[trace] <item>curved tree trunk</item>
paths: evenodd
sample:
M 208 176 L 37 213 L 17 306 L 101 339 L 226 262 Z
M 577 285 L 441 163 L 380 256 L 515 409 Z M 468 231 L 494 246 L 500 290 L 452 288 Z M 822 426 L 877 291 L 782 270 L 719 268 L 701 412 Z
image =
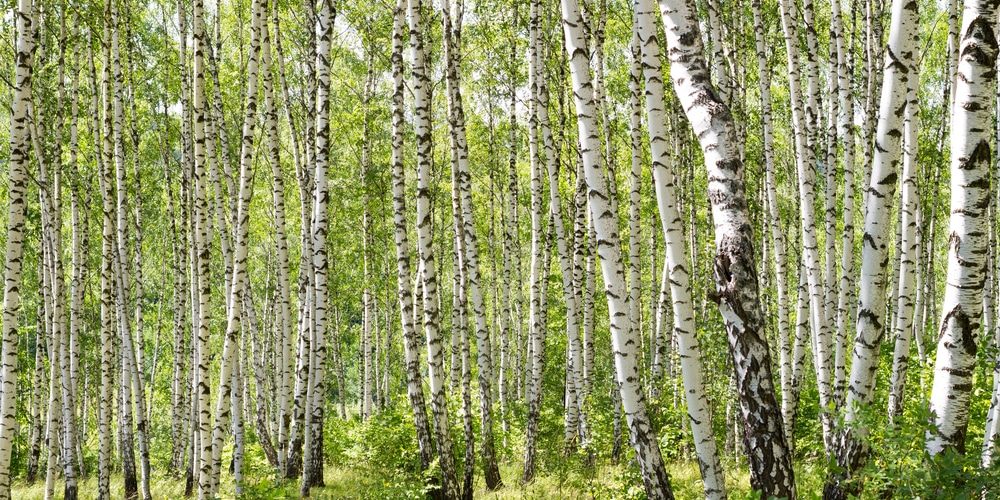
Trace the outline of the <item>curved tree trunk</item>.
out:
M 641 64 L 645 78 L 646 100 L 654 183 L 661 224 L 666 248 L 665 261 L 673 312 L 673 325 L 672 334 L 677 340 L 688 415 L 707 499 L 726 499 L 725 480 L 711 423 L 710 407 L 707 399 L 701 364 L 701 352 L 697 337 L 689 274 L 687 268 L 688 259 L 675 187 L 666 117 L 666 103 L 660 59 L 660 50 L 656 27 L 656 8 L 652 0 L 636 0 L 635 5 L 638 42 L 642 49 Z
M 796 497 L 790 450 L 786 441 L 771 375 L 771 360 L 764 334 L 764 321 L 759 298 L 751 228 L 747 206 L 744 179 L 744 167 L 740 156 L 733 118 L 725 104 L 719 101 L 710 81 L 699 30 L 696 11 L 691 0 L 679 1 L 661 0 L 660 4 L 670 56 L 671 72 L 677 94 L 704 153 L 709 182 L 708 188 L 715 228 L 717 253 L 714 266 L 716 284 L 715 297 L 726 325 L 736 378 L 743 425 L 743 443 L 750 462 L 751 486 L 764 494 L 792 499 Z
M 588 191 L 588 199 L 597 237 L 596 242 L 605 283 L 605 294 L 608 301 L 611 335 L 618 386 L 631 437 L 630 441 L 635 449 L 647 496 L 651 499 L 673 499 L 673 494 L 670 482 L 665 470 L 657 439 L 646 410 L 645 393 L 640 382 L 639 369 L 638 332 L 631 327 L 618 225 L 611 204 L 615 196 L 614 191 L 609 189 L 602 162 L 593 86 L 579 3 L 575 0 L 562 0 L 561 5 L 566 50 L 569 60 L 573 91 L 576 108 L 578 132 Z

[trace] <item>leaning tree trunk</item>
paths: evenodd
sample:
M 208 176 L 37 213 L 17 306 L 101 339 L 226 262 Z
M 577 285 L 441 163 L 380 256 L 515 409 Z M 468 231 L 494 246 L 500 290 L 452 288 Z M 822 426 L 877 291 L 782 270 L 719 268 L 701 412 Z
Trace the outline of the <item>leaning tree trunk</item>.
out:
M 711 84 L 698 25 L 697 11 L 692 0 L 679 1 L 661 0 L 660 5 L 666 34 L 675 89 L 704 153 L 709 182 L 708 190 L 715 227 L 717 253 L 714 265 L 716 285 L 714 296 L 726 325 L 737 385 L 743 425 L 743 443 L 750 462 L 751 486 L 765 497 L 770 495 L 794 499 L 796 495 L 790 452 L 783 429 L 780 409 L 777 403 L 771 375 L 771 359 L 764 333 L 764 320 L 760 302 L 754 257 L 752 227 L 750 223 L 744 181 L 744 166 L 739 154 L 739 142 L 731 113 L 719 99 Z
M 986 274 L 988 237 L 987 211 L 990 201 L 990 170 L 991 164 L 990 127 L 993 108 L 993 93 L 997 78 L 995 63 L 998 51 L 996 32 L 997 0 L 966 0 L 963 12 L 960 47 L 952 108 L 951 159 L 951 208 L 948 266 L 930 407 L 937 430 L 928 432 L 927 451 L 934 455 L 950 448 L 964 454 L 973 376 L 983 309 L 983 285 Z
M 918 27 L 917 3 L 905 0 L 893 0 L 892 17 L 883 78 L 883 88 L 876 139 L 878 145 L 875 149 L 866 206 L 865 225 L 862 252 L 857 330 L 846 402 L 845 430 L 840 433 L 835 453 L 839 465 L 844 471 L 827 484 L 825 491 L 834 498 L 847 498 L 842 481 L 850 476 L 864 464 L 868 450 L 858 433 L 865 433 L 864 429 L 850 428 L 862 406 L 870 404 L 874 395 L 874 385 L 880 347 L 885 335 L 885 287 L 889 232 L 892 227 L 890 215 L 896 189 L 900 159 L 901 143 L 907 84 L 916 48 L 911 32 Z
M 423 321 L 428 349 L 428 375 L 440 467 L 442 475 L 443 498 L 450 500 L 459 498 L 459 488 L 451 445 L 446 392 L 444 381 L 443 345 L 439 327 L 439 312 L 437 272 L 433 248 L 431 201 L 431 156 L 430 77 L 424 53 L 422 0 L 409 0 L 408 15 L 414 83 L 413 87 L 416 137 L 417 145 L 417 184 L 416 221 L 423 294 Z
M 449 95 L 449 119 L 455 148 L 463 226 L 464 260 L 468 296 L 474 317 L 477 346 L 477 363 L 480 403 L 482 454 L 486 486 L 489 491 L 503 487 L 496 458 L 493 429 L 493 398 L 492 385 L 493 375 L 490 333 L 487 324 L 486 308 L 482 290 L 477 233 L 473 214 L 472 183 L 469 158 L 469 148 L 466 136 L 466 121 L 460 82 L 461 36 L 463 5 L 461 0 L 456 3 L 454 20 L 448 11 L 452 9 L 450 0 L 444 0 L 445 8 L 442 17 L 444 28 L 447 90 Z
M 689 420 L 702 477 L 705 497 L 709 499 L 726 499 L 725 480 L 711 423 L 710 405 L 707 399 L 701 363 L 701 350 L 697 337 L 687 255 L 682 220 L 677 209 L 678 203 L 675 186 L 666 116 L 666 99 L 663 85 L 659 43 L 656 26 L 656 8 L 652 0 L 637 0 L 635 4 L 637 35 L 642 52 L 641 61 L 645 79 L 647 115 L 654 184 L 666 250 L 665 260 L 673 310 L 673 335 L 677 341 Z
M 645 392 L 640 381 L 639 367 L 638 332 L 631 328 L 618 223 L 612 214 L 610 199 L 614 198 L 614 192 L 609 190 L 602 160 L 593 88 L 580 7 L 576 0 L 561 0 L 565 45 L 569 59 L 574 98 L 577 112 L 577 125 L 588 190 L 588 199 L 595 229 L 597 249 L 600 258 L 609 310 L 611 334 L 618 385 L 631 436 L 631 442 L 636 452 L 647 496 L 651 499 L 673 499 L 673 492 L 664 465 L 658 442 L 646 409 Z
M 32 0 L 18 0 L 15 17 L 17 29 L 15 52 L 15 74 L 11 112 L 10 143 L 8 184 L 7 244 L 4 274 L 4 300 L 2 336 L 2 369 L 0 373 L 0 459 L 0 499 L 7 500 L 10 496 L 10 462 L 13 443 L 13 432 L 16 425 L 15 415 L 18 345 L 18 312 L 20 308 L 20 287 L 24 237 L 29 155 L 28 127 L 28 108 L 31 101 L 34 41 L 32 35 L 34 23 L 32 5 Z

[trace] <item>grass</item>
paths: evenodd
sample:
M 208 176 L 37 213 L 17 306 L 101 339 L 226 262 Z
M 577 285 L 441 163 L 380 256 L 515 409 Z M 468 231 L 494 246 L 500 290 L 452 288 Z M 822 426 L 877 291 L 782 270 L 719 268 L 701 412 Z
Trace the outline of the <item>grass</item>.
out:
M 474 498 L 492 500 L 573 499 L 628 500 L 644 498 L 641 480 L 633 467 L 622 464 L 588 468 L 568 466 L 547 471 L 526 486 L 519 483 L 521 465 L 518 461 L 500 465 L 506 487 L 494 492 L 487 491 L 481 475 L 477 473 Z M 386 500 L 423 498 L 420 484 L 414 478 L 386 475 L 359 467 L 328 466 L 324 475 L 327 486 L 313 489 L 311 497 L 319 499 Z M 695 462 L 676 462 L 667 464 L 676 499 L 703 499 L 699 469 Z M 298 481 L 275 482 L 273 477 L 248 477 L 243 499 L 275 499 L 298 498 Z M 729 498 L 734 500 L 757 498 L 750 489 L 746 468 L 737 464 L 725 464 Z M 822 471 L 806 463 L 799 463 L 795 469 L 801 498 L 819 498 L 822 485 Z M 153 498 L 183 498 L 184 481 L 166 477 L 158 477 L 155 470 L 151 488 Z M 43 479 L 30 486 L 20 481 L 13 484 L 12 498 L 28 500 L 44 499 L 45 488 Z M 97 488 L 96 477 L 92 475 L 79 483 L 80 498 L 96 498 Z M 236 498 L 231 476 L 224 474 L 220 498 Z M 111 482 L 112 498 L 123 498 L 123 485 L 121 475 L 115 475 Z M 55 487 L 55 498 L 62 498 L 63 484 L 60 480 Z

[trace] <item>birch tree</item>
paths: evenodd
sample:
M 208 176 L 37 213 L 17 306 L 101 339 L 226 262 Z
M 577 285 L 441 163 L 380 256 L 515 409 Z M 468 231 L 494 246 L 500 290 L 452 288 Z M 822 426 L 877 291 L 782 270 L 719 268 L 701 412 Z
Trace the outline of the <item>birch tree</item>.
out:
M 644 391 L 639 381 L 636 331 L 630 328 L 625 283 L 618 224 L 611 211 L 609 191 L 600 154 L 601 150 L 596 120 L 594 92 L 579 4 L 574 0 L 561 0 L 566 55 L 568 55 L 577 117 L 578 134 L 588 190 L 588 200 L 597 238 L 596 242 L 605 284 L 605 292 L 608 302 L 612 343 L 618 386 L 629 427 L 631 443 L 636 452 L 647 496 L 651 498 L 673 498 L 673 492 L 665 470 L 658 443 L 647 414 Z
M 765 495 L 792 498 L 796 496 L 791 458 L 772 384 L 770 352 L 763 334 L 763 318 L 759 298 L 751 228 L 748 217 L 744 178 L 744 165 L 740 158 L 733 118 L 725 104 L 720 102 L 711 83 L 693 2 L 661 0 L 660 5 L 669 51 L 674 88 L 703 150 L 709 181 L 709 198 L 712 203 L 717 253 L 714 264 L 715 297 L 725 322 L 735 373 L 743 425 L 743 443 L 750 462 L 751 486 Z
M 19 0 L 15 13 L 15 22 L 17 31 L 15 51 L 15 74 L 11 112 L 7 224 L 3 324 L 3 356 L 0 368 L 0 454 L 0 500 L 10 498 L 10 464 L 13 432 L 15 427 L 15 409 L 17 376 L 18 332 L 17 314 L 20 308 L 20 286 L 22 269 L 29 154 L 28 129 L 28 110 L 32 94 L 33 52 L 35 42 L 32 35 L 34 21 L 32 0 Z
M 892 19 L 887 46 L 878 123 L 875 139 L 878 145 L 875 149 L 867 195 L 864 234 L 862 247 L 858 318 L 846 404 L 845 426 L 849 428 L 858 417 L 858 411 L 872 400 L 880 346 L 885 334 L 885 296 L 886 266 L 888 262 L 889 215 L 895 195 L 899 169 L 903 120 L 906 107 L 906 90 L 915 48 L 911 31 L 917 27 L 917 3 L 894 0 L 892 4 Z M 840 466 L 846 470 L 847 477 L 863 465 L 868 450 L 855 432 L 866 432 L 859 429 L 841 431 L 835 455 Z M 842 488 L 838 487 L 835 480 L 825 487 L 826 494 L 839 498 L 846 498 Z
M 995 61 L 998 52 L 996 32 L 997 1 L 968 1 L 964 2 L 959 54 L 952 106 L 951 165 L 951 206 L 948 268 L 930 404 L 936 428 L 927 435 L 927 451 L 934 456 L 948 448 L 964 454 L 969 415 L 970 388 L 983 312 L 982 292 L 987 263 L 986 259 L 989 233 L 986 226 L 990 194 L 989 170 L 992 164 L 989 127 L 996 74 Z

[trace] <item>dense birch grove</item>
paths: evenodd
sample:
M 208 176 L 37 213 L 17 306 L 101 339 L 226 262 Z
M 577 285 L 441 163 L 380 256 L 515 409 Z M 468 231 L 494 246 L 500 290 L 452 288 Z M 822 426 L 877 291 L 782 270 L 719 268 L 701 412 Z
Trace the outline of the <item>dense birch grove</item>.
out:
M 0 498 L 429 498 L 437 500 L 484 498 L 1000 498 L 1000 251 L 996 199 L 1000 194 L 999 0 L 395 0 L 351 2 L 339 0 L 11 0 L 2 17 L 0 130 L 7 135 L 0 196 L 7 208 L 0 362 Z

